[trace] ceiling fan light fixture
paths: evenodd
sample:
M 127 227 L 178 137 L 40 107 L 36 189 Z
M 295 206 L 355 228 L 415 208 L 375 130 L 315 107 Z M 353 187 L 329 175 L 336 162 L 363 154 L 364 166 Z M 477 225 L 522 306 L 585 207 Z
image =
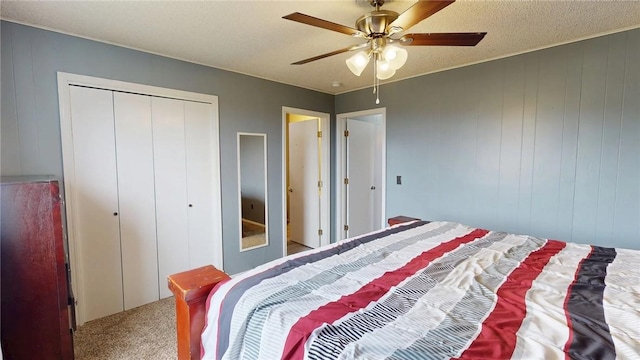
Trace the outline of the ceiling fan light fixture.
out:
M 377 60 L 379 61 L 376 61 L 376 77 L 380 80 L 385 80 L 391 77 L 395 74 L 396 71 L 391 65 L 388 61 L 381 60 Z
M 400 69 L 406 62 L 408 58 L 408 53 L 405 49 L 392 45 L 387 45 L 384 49 L 382 54 L 385 61 L 387 61 L 391 67 L 395 70 Z
M 347 66 L 352 73 L 357 76 L 360 76 L 368 64 L 370 59 L 370 54 L 364 51 L 361 51 L 348 58 L 345 62 Z

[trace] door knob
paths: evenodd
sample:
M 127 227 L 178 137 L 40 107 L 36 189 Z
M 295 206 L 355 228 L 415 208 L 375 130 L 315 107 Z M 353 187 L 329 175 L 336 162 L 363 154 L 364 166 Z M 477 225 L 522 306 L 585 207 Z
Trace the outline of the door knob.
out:
M 370 186 L 372 187 L 369 189 L 374 190 L 377 188 L 375 186 Z
M 294 190 L 290 187 L 289 189 L 288 187 L 288 192 L 292 193 L 293 191 Z
M 189 204 L 188 207 L 193 207 L 193 204 Z
M 114 211 L 113 216 L 117 216 L 118 214 L 119 213 L 115 212 Z

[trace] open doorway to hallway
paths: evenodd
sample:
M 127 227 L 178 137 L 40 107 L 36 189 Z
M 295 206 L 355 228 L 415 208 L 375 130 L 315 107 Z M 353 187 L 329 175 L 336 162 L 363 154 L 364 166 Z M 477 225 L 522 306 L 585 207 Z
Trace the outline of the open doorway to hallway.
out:
M 329 114 L 283 107 L 283 162 L 284 166 L 283 177 L 283 183 L 285 187 L 283 194 L 283 233 L 287 234 L 283 248 L 283 256 L 329 244 L 330 189 L 329 174 Z

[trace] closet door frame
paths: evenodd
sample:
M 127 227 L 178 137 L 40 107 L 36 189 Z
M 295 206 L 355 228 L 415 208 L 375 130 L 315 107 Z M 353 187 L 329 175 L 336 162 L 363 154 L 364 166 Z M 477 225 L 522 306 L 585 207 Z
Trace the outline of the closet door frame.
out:
M 81 293 L 82 284 L 79 280 L 79 274 L 83 271 L 79 268 L 78 253 L 78 246 L 75 235 L 77 224 L 73 224 L 77 215 L 74 207 L 75 174 L 73 138 L 72 131 L 70 86 L 81 86 L 106 90 L 134 93 L 144 95 L 164 97 L 210 104 L 212 108 L 211 115 L 211 150 L 212 208 L 213 244 L 214 250 L 213 265 L 223 270 L 222 228 L 221 221 L 220 160 L 219 131 L 219 113 L 218 96 L 158 87 L 62 72 L 57 72 L 60 120 L 62 152 L 63 158 L 64 190 L 69 258 L 71 265 L 71 279 L 74 292 Z M 83 302 L 76 302 L 77 325 L 84 324 L 84 313 Z

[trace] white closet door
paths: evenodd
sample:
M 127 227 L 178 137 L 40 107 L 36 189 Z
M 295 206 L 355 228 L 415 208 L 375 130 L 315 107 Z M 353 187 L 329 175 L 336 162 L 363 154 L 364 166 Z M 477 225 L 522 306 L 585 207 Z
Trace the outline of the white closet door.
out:
M 180 100 L 152 97 L 153 146 L 155 170 L 158 259 L 159 270 L 157 274 L 160 283 L 165 284 L 168 275 L 190 269 L 189 258 L 188 208 L 187 193 L 185 136 L 184 115 L 184 103 Z M 170 297 L 171 293 L 165 285 L 160 288 L 160 298 Z
M 223 264 L 217 262 L 216 250 L 213 223 L 213 208 L 214 204 L 212 160 L 213 155 L 212 142 L 212 108 L 210 104 L 184 101 L 185 116 L 186 156 L 188 208 L 190 263 L 191 268 L 212 264 L 221 269 Z
M 159 300 L 158 264 L 157 257 L 154 176 L 151 112 L 151 98 L 147 96 L 118 92 L 114 92 L 115 131 L 116 137 L 117 171 L 120 212 L 120 235 L 121 239 L 124 300 L 124 309 L 126 310 Z
M 75 188 L 73 201 L 74 235 L 78 250 L 77 263 L 81 293 L 77 294 L 82 320 L 88 321 L 122 311 L 123 307 L 122 272 L 121 270 L 117 173 L 113 113 L 112 91 L 70 86 L 70 94 L 74 173 L 66 180 L 74 182 L 69 185 Z

